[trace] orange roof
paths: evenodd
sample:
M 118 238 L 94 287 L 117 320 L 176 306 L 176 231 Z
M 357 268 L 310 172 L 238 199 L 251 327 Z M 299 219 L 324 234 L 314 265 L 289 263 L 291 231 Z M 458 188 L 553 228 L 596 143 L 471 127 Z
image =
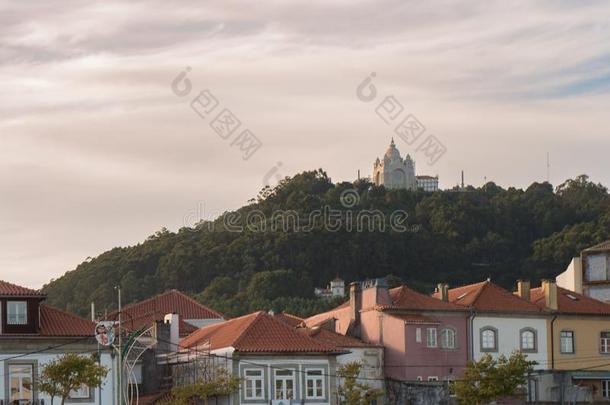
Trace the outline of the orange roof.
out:
M 448 290 L 448 301 L 466 307 L 471 307 L 479 311 L 502 312 L 525 313 L 538 313 L 542 310 L 532 303 L 517 296 L 488 280 L 481 282 Z M 440 299 L 440 293 L 436 291 L 433 295 L 436 299 Z
M 565 289 L 557 286 L 558 311 L 561 313 L 572 314 L 610 315 L 610 305 L 592 298 Z M 530 295 L 531 301 L 541 308 L 545 308 L 545 297 L 542 287 L 531 289 Z
M 20 286 L 1 280 L 0 281 L 0 296 L 7 297 L 45 297 L 45 295 L 39 291 Z
M 165 315 L 172 313 L 178 314 L 180 319 L 180 334 L 184 336 L 198 329 L 183 321 L 194 319 L 222 319 L 223 315 L 198 302 L 180 291 L 173 289 L 139 302 L 134 303 L 124 306 L 122 310 L 122 319 L 126 326 L 137 329 L 143 326 L 150 325 L 156 321 L 162 321 Z M 118 317 L 118 311 L 109 314 L 107 318 L 113 320 Z
M 306 334 L 314 339 L 329 345 L 340 348 L 348 348 L 371 347 L 376 347 L 375 345 L 364 342 L 356 338 L 349 336 L 340 334 L 321 327 L 316 327 L 312 328 L 302 327 L 303 328 L 297 328 L 297 332 Z
M 306 335 L 299 333 L 292 327 L 263 311 L 253 313 L 226 321 L 202 327 L 181 341 L 181 346 L 188 348 L 208 344 L 211 350 L 232 347 L 238 352 L 259 353 L 335 353 L 340 352 L 336 347 L 316 340 Z
M 51 337 L 79 337 L 94 336 L 95 327 L 95 323 L 81 317 L 41 303 L 40 308 L 40 328 L 39 335 Z
M 396 318 L 404 320 L 407 324 L 440 324 L 440 321 L 434 319 L 429 317 L 417 314 L 392 314 L 389 316 Z
M 465 310 L 462 306 L 454 304 L 450 302 L 445 302 L 424 294 L 415 291 L 403 285 L 399 287 L 390 290 L 390 296 L 392 301 L 392 305 L 380 305 L 378 309 L 396 309 L 419 310 L 423 311 L 430 310 L 437 310 L 442 311 L 446 310 L 451 311 L 461 311 Z
M 275 318 L 289 325 L 289 326 L 296 327 L 304 323 L 304 319 L 288 313 L 283 312 L 274 315 Z

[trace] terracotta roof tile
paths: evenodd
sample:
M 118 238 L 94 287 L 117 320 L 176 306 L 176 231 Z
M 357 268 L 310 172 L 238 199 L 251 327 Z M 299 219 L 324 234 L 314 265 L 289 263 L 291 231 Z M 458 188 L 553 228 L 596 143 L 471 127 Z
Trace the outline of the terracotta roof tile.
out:
M 283 312 L 274 315 L 275 318 L 289 325 L 289 326 L 296 327 L 304 323 L 304 319 L 288 313 Z
M 20 286 L 1 280 L 0 281 L 0 296 L 7 297 L 45 297 L 45 295 L 39 291 Z
M 425 311 L 429 310 L 448 311 L 462 311 L 466 310 L 462 306 L 449 302 L 445 302 L 424 294 L 415 291 L 403 285 L 403 286 L 395 288 L 390 290 L 390 296 L 392 300 L 392 305 L 382 305 L 378 307 L 381 309 L 397 309 L 418 310 Z
M 40 308 L 40 336 L 55 337 L 79 337 L 94 336 L 95 327 L 95 323 L 81 317 L 41 303 Z
M 558 287 L 557 288 L 558 309 L 559 313 L 572 314 L 610 315 L 610 305 L 586 296 Z M 545 308 L 545 297 L 542 287 L 531 289 L 530 294 L 531 301 L 541 308 Z
M 449 302 L 455 303 L 465 307 L 471 307 L 479 311 L 502 312 L 527 313 L 537 313 L 541 312 L 540 308 L 530 302 L 519 297 L 490 281 L 484 281 L 477 283 L 455 288 L 449 290 L 448 295 Z M 432 294 L 436 299 L 440 299 L 440 292 Z
M 210 350 L 232 347 L 238 352 L 263 353 L 339 353 L 336 347 L 323 343 L 297 332 L 290 326 L 266 313 L 261 311 L 226 321 L 203 327 L 181 341 L 181 345 L 188 348 L 209 344 Z
M 191 319 L 223 319 L 223 315 L 209 308 L 183 293 L 176 290 L 170 290 L 142 301 L 130 304 L 123 307 L 123 314 L 122 319 L 126 326 L 137 329 L 143 326 L 151 325 L 156 321 L 162 321 L 165 315 L 172 313 L 178 314 L 180 319 L 180 335 L 185 336 L 198 329 L 184 321 Z M 108 315 L 107 319 L 115 320 L 118 316 L 118 310 Z
M 342 335 L 324 328 L 319 327 L 311 328 L 304 327 L 295 329 L 300 333 L 303 333 L 314 339 L 329 345 L 339 348 L 353 348 L 376 347 L 375 345 L 364 342 L 361 340 L 350 336 Z

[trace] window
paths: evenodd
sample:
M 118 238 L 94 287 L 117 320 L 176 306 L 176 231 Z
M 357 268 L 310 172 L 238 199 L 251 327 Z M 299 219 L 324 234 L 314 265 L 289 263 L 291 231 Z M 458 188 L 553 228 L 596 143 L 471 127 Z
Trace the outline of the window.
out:
M 533 352 L 537 351 L 536 332 L 534 329 L 529 328 L 525 328 L 520 331 L 520 342 L 521 350 L 525 352 Z
M 257 369 L 246 369 L 244 382 L 245 386 L 245 394 L 244 392 L 245 399 L 251 400 L 252 399 L 264 399 L 264 381 L 263 370 Z
M 306 399 L 321 399 L 325 397 L 324 388 L 324 378 L 322 369 L 317 369 L 313 370 L 306 370 Z
M 457 345 L 456 342 L 456 334 L 455 330 L 448 328 L 442 330 L 441 335 L 441 348 L 446 349 L 455 349 Z
M 12 325 L 27 325 L 27 302 L 23 301 L 7 301 L 7 324 Z
M 437 347 L 437 329 L 435 328 L 428 328 L 427 331 L 427 347 L 433 348 Z
M 275 370 L 275 399 L 294 399 L 294 370 Z
M 572 354 L 575 352 L 574 347 L 574 332 L 572 331 L 561 331 L 560 334 L 560 349 L 561 353 L 566 354 Z
M 421 376 L 417 376 L 417 381 L 423 381 L 423 377 Z
M 438 376 L 429 376 L 428 378 L 428 382 L 435 382 L 439 381 Z
M 610 398 L 610 380 L 602 380 L 602 396 L 607 399 Z
M 416 328 L 416 341 L 417 343 L 421 343 L 422 341 L 422 332 L 421 328 Z
M 87 385 L 83 384 L 79 389 L 74 390 L 69 393 L 69 399 L 89 399 L 90 397 L 90 389 Z
M 605 332 L 601 332 L 600 337 L 600 352 L 606 354 L 610 354 L 610 332 L 606 331 Z
M 486 327 L 481 330 L 481 337 L 480 335 L 481 343 L 481 351 L 497 351 L 497 329 L 490 327 Z
M 29 405 L 33 403 L 33 366 L 27 364 L 25 365 L 9 365 L 9 372 L 10 390 L 9 399 L 12 404 Z

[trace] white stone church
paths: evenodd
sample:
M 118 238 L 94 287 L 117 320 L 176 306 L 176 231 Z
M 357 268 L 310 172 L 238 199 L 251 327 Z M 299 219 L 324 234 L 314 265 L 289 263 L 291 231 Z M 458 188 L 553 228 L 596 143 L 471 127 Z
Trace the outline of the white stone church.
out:
M 415 190 L 419 188 L 430 192 L 438 190 L 438 176 L 433 177 L 424 175 L 420 176 L 416 176 L 415 171 L 415 163 L 409 154 L 403 159 L 392 138 L 392 140 L 382 160 L 377 158 L 374 164 L 373 171 L 373 181 L 375 185 L 382 185 L 390 189 L 402 189 Z

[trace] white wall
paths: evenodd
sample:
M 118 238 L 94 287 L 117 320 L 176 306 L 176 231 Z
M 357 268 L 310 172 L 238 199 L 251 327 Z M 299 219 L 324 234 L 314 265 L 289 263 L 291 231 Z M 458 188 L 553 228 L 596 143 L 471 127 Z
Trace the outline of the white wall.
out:
M 549 368 L 549 362 L 547 350 L 547 341 L 546 318 L 527 318 L 505 317 L 476 316 L 473 323 L 473 342 L 474 356 L 475 360 L 479 360 L 482 356 L 488 353 L 495 357 L 502 354 L 508 357 L 514 350 L 520 350 L 520 330 L 528 327 L 534 329 L 537 335 L 537 349 L 536 353 L 526 353 L 529 360 L 536 361 L 539 363 L 534 369 L 545 369 Z M 486 326 L 490 326 L 498 330 L 498 352 L 482 352 L 480 344 L 480 330 Z
M 23 362 L 26 363 L 35 362 L 35 371 L 39 375 L 44 365 L 60 356 L 63 353 L 42 353 L 26 355 L 17 358 L 13 358 L 22 355 L 19 353 L 0 353 L 0 372 L 3 376 L 0 379 L 0 398 L 6 401 L 8 388 L 6 385 L 7 380 L 5 364 L 5 359 L 8 359 L 8 364 Z M 100 388 L 95 388 L 94 401 L 79 400 L 77 401 L 66 401 L 66 404 L 74 403 L 80 405 L 94 404 L 97 405 L 109 405 L 117 403 L 113 397 L 114 383 L 113 362 L 109 353 L 102 353 L 101 358 L 101 365 L 107 367 L 109 371 L 102 383 L 101 388 L 102 395 L 100 403 Z M 38 391 L 37 394 L 38 400 L 43 399 L 46 405 L 51 405 L 50 397 Z M 54 398 L 54 405 L 60 404 L 60 398 Z M 84 355 L 90 355 L 89 353 Z
M 364 365 L 359 376 L 367 380 L 358 381 L 378 389 L 384 389 L 383 377 L 383 348 L 371 347 L 373 348 L 348 348 L 350 353 L 338 356 L 337 357 L 337 368 L 343 365 L 354 362 L 359 362 Z M 380 379 L 374 381 L 369 379 Z M 377 402 L 381 405 L 381 401 Z
M 556 282 L 558 286 L 571 291 L 582 294 L 583 293 L 582 284 L 582 273 L 581 260 L 579 257 L 575 257 L 571 262 L 568 267 L 563 273 L 559 274 L 556 278 Z

